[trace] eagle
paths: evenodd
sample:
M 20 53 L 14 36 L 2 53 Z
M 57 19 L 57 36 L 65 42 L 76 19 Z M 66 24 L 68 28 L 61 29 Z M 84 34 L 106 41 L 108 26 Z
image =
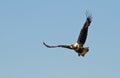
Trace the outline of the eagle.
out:
M 75 51 L 78 55 L 79 56 L 83 56 L 83 58 L 88 51 L 89 51 L 89 47 L 83 47 L 84 43 L 85 44 L 88 32 L 88 27 L 90 26 L 92 19 L 91 13 L 90 15 L 87 11 L 86 13 L 86 20 L 81 30 L 76 43 L 69 45 L 59 45 L 55 46 L 47 45 L 44 41 L 43 43 L 46 47 L 51 48 L 57 48 L 58 47 L 70 49 Z

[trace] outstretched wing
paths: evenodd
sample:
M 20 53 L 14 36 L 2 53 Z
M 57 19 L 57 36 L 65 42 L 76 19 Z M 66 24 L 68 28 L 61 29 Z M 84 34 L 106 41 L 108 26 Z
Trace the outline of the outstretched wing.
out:
M 47 45 L 44 41 L 43 43 L 44 45 L 49 48 L 55 48 L 59 47 L 71 49 L 72 48 L 68 45 L 61 45 L 53 46 Z
M 88 29 L 89 26 L 92 20 L 91 14 L 90 16 L 87 11 L 86 16 L 87 18 L 85 23 L 84 23 L 83 27 L 80 32 L 77 42 L 78 43 L 84 45 L 85 42 L 87 37 Z

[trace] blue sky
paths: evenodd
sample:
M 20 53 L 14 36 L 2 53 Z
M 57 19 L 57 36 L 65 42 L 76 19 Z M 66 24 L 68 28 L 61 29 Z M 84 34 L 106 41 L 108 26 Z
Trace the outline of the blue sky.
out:
M 0 3 L 0 40 L 0 78 L 120 78 L 120 50 L 119 42 L 120 38 L 119 33 L 120 35 L 120 13 L 119 6 L 120 0 L 102 0 L 98 1 L 94 0 L 58 0 L 60 1 L 54 0 L 18 0 L 20 1 L 14 0 L 2 0 Z M 68 44 L 75 43 L 79 34 L 80 30 L 86 19 L 85 12 L 87 9 L 92 15 L 93 19 L 90 27 L 89 28 L 89 32 L 87 40 L 84 46 L 89 47 L 90 51 L 86 55 L 85 57 L 78 57 L 75 52 L 67 49 L 62 49 L 58 48 L 54 49 L 49 49 L 43 46 L 42 42 L 44 41 L 49 44 L 53 45 L 64 44 Z

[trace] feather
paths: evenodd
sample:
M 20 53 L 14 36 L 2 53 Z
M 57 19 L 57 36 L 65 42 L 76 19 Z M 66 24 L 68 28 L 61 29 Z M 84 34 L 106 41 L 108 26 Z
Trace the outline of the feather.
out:
M 71 49 L 72 48 L 68 45 L 61 45 L 53 46 L 47 45 L 44 41 L 43 43 L 44 45 L 49 48 L 57 48 L 58 47 Z
M 80 32 L 77 42 L 78 43 L 84 45 L 85 42 L 87 37 L 88 31 L 88 27 L 89 27 L 92 20 L 92 18 L 90 14 L 89 16 L 87 12 L 86 14 L 87 18 L 85 23 L 84 23 L 83 27 Z

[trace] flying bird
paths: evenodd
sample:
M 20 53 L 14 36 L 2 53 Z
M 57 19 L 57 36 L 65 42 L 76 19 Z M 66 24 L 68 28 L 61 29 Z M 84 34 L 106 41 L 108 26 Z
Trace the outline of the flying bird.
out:
M 65 48 L 73 50 L 77 53 L 78 53 L 78 56 L 85 56 L 85 54 L 89 51 L 89 47 L 83 47 L 84 43 L 85 44 L 88 32 L 88 27 L 89 27 L 92 20 L 92 18 L 91 13 L 90 15 L 87 11 L 86 13 L 86 20 L 82 28 L 78 37 L 78 39 L 76 43 L 69 45 L 61 45 L 53 46 L 47 45 L 44 41 L 43 43 L 46 47 L 51 48 L 57 48 L 58 47 Z

